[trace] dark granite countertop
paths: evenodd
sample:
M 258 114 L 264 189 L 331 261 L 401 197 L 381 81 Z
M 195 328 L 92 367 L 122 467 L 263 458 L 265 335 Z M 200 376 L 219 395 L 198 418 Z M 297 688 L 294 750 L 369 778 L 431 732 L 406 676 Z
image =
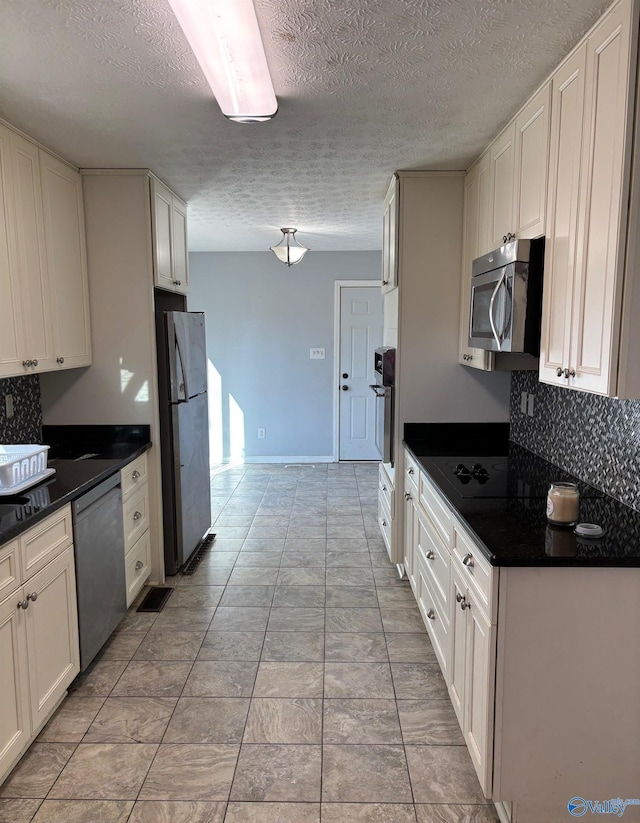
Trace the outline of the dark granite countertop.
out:
M 539 457 L 521 446 L 508 440 L 508 424 L 409 424 L 405 429 L 405 444 L 419 464 L 429 475 L 445 498 L 466 524 L 491 564 L 497 566 L 552 566 L 640 567 L 640 513 Z M 468 455 L 503 457 L 509 466 L 509 483 L 526 482 L 531 490 L 529 496 L 483 497 L 463 497 L 448 485 L 438 467 L 437 458 L 442 456 L 461 457 Z M 604 537 L 595 540 L 577 538 L 571 528 L 557 528 L 549 525 L 546 518 L 546 490 L 552 480 L 566 480 L 576 482 L 580 490 L 579 521 L 600 524 L 605 530 Z
M 41 483 L 18 495 L 0 497 L 0 545 L 7 542 L 66 504 L 76 499 L 115 473 L 150 448 L 149 426 L 45 426 L 43 430 L 43 441 L 50 446 L 48 467 L 56 469 L 56 474 Z

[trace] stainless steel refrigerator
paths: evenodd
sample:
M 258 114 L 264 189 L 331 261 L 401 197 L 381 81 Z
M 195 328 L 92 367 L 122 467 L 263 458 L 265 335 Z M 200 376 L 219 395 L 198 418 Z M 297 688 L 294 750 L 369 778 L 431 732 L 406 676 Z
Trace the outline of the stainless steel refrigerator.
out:
M 204 313 L 167 311 L 156 313 L 156 324 L 158 356 L 158 380 L 160 403 L 160 430 L 163 502 L 165 574 L 174 574 L 183 566 L 198 547 L 211 526 L 210 473 L 209 462 L 207 366 Z

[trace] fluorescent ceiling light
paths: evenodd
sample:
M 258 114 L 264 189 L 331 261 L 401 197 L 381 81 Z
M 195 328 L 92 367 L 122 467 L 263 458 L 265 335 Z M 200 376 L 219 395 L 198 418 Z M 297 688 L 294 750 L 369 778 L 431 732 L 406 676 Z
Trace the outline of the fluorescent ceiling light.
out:
M 168 0 L 199 63 L 224 115 L 230 119 L 239 122 L 262 122 L 270 119 L 276 114 L 278 106 L 270 76 L 256 15 L 252 0 Z

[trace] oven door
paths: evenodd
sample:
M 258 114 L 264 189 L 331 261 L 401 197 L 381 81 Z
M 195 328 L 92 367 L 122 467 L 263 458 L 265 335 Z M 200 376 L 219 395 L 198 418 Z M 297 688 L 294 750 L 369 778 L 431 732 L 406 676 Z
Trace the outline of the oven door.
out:
M 375 429 L 375 439 L 376 445 L 381 456 L 382 462 L 393 465 L 394 460 L 393 449 L 393 393 L 394 389 L 391 387 L 385 387 L 379 383 L 369 386 L 376 394 L 375 416 L 376 414 Z M 375 379 L 379 379 L 377 374 Z
M 469 342 L 470 346 L 497 352 L 511 352 L 518 349 L 513 349 L 513 283 L 515 264 L 511 264 L 487 273 L 473 276 L 471 282 L 471 292 Z

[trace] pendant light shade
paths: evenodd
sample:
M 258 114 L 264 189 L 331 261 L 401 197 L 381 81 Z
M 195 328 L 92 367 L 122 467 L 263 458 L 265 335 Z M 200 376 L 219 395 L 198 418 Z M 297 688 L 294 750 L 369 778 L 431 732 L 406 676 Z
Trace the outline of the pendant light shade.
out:
M 293 228 L 282 228 L 283 238 L 278 244 L 270 248 L 281 262 L 289 266 L 299 263 L 309 249 L 300 244 L 295 237 L 297 229 Z
M 244 123 L 261 122 L 271 119 L 276 113 L 278 108 L 254 7 L 253 0 L 169 0 L 172 9 L 207 80 L 224 115 L 231 120 Z

